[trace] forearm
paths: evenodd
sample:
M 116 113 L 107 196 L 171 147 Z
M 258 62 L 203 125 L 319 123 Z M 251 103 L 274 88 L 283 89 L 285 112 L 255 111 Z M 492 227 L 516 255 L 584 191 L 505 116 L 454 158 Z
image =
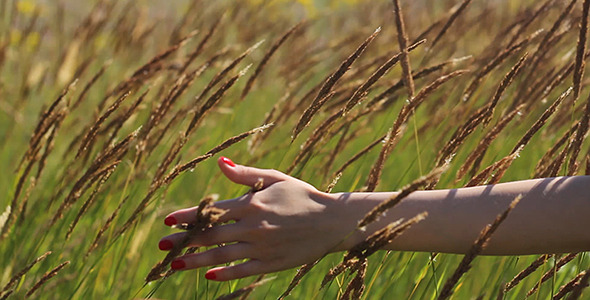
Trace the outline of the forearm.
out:
M 428 211 L 428 218 L 414 225 L 390 244 L 387 249 L 398 250 L 464 253 L 468 250 L 486 224 L 491 223 L 520 193 L 524 197 L 493 235 L 484 253 L 491 255 L 506 255 L 573 252 L 590 250 L 590 176 L 577 176 L 529 180 L 477 187 L 446 190 L 418 191 L 411 194 L 374 223 L 367 228 L 367 232 L 372 232 L 400 218 L 408 219 L 424 211 Z M 367 212 L 379 203 L 388 199 L 396 193 L 342 193 L 336 195 L 352 213 L 359 214 Z M 354 242 L 364 236 L 362 232 L 356 232 L 350 240 Z
M 451 190 L 421 191 L 412 193 L 363 231 L 357 229 L 357 223 L 372 209 L 397 193 L 347 193 L 331 194 L 320 192 L 309 184 L 274 170 L 259 169 L 236 164 L 222 156 L 218 161 L 221 170 L 233 182 L 252 187 L 263 181 L 262 190 L 235 198 L 215 202 L 214 207 L 225 211 L 218 219 L 220 225 L 207 228 L 190 237 L 184 231 L 164 237 L 159 244 L 160 250 L 169 250 L 180 243 L 184 246 L 199 247 L 222 245 L 202 252 L 184 255 L 172 262 L 171 267 L 177 271 L 216 265 L 228 265 L 211 269 L 206 274 L 207 279 L 226 280 L 283 270 L 315 261 L 328 252 L 348 250 L 364 240 L 368 235 L 402 218 L 407 220 L 424 211 L 428 212 L 428 217 L 408 229 L 384 248 L 394 250 L 458 253 L 466 253 L 485 225 L 491 223 L 521 193 L 523 197 L 493 235 L 483 254 L 521 254 L 574 252 L 590 250 L 590 176 L 568 177 L 522 181 L 495 185 Z M 198 206 L 170 213 L 164 221 L 167 226 L 196 222 Z M 241 259 L 250 259 L 241 264 L 228 264 Z

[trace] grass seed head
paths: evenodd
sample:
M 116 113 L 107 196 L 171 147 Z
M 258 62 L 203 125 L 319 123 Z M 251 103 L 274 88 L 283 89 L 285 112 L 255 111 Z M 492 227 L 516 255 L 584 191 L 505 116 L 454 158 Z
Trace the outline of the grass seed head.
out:
M 29 289 L 25 295 L 25 298 L 28 298 L 44 284 L 53 277 L 57 275 L 61 270 L 69 264 L 70 264 L 70 261 L 65 261 L 53 269 L 46 273 L 34 284 L 32 288 Z

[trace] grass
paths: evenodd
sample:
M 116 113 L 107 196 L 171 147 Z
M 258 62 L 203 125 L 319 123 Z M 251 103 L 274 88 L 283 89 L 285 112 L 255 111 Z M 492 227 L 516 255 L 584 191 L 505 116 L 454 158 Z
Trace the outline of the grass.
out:
M 421 188 L 449 188 L 543 176 L 589 174 L 590 143 L 586 140 L 590 110 L 585 69 L 588 9 L 590 1 L 391 1 L 240 1 L 178 1 L 171 5 L 156 1 L 62 1 L 55 5 L 33 0 L 0 1 L 0 145 L 0 165 L 5 173 L 0 179 L 0 298 L 97 299 L 105 298 L 212 299 L 228 294 L 250 293 L 250 299 L 278 298 L 287 288 L 297 270 L 222 283 L 204 281 L 204 270 L 180 272 L 144 285 L 144 278 L 165 255 L 156 246 L 160 237 L 171 232 L 161 223 L 168 212 L 198 204 L 198 200 L 216 192 L 224 200 L 248 191 L 223 179 L 213 158 L 221 154 L 241 163 L 284 171 L 318 187 L 335 191 L 398 190 L 418 181 Z M 361 247 L 345 255 L 345 270 L 320 290 L 325 274 L 342 262 L 343 253 L 327 255 L 308 272 L 287 299 L 332 299 L 345 296 L 347 288 L 356 299 L 387 299 L 483 298 L 522 299 L 532 289 L 534 299 L 546 299 L 556 294 L 589 296 L 583 288 L 589 277 L 590 258 L 583 252 L 557 266 L 564 255 L 541 260 L 536 269 L 505 293 L 504 286 L 540 256 L 504 257 L 477 257 L 491 230 L 466 257 L 460 255 L 377 251 Z M 371 241 L 373 246 L 393 237 L 411 223 L 393 226 Z M 441 176 L 437 168 L 448 165 Z

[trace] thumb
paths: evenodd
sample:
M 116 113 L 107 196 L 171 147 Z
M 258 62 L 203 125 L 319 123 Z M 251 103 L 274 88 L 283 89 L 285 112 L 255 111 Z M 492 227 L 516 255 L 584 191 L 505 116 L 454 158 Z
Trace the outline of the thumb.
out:
M 218 165 L 227 178 L 236 183 L 252 187 L 261 179 L 263 183 L 263 189 L 277 182 L 289 179 L 289 176 L 279 171 L 270 169 L 262 169 L 241 165 L 236 164 L 228 158 L 223 156 L 218 159 Z

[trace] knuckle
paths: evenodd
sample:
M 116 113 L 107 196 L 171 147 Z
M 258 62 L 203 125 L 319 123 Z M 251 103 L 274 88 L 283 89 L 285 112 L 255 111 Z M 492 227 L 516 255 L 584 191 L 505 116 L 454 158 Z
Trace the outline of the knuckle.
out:
M 269 221 L 263 220 L 258 225 L 258 230 L 266 232 L 271 231 L 276 227 L 268 222 Z
M 270 174 L 274 176 L 281 176 L 283 173 L 275 169 L 269 169 Z
M 245 168 L 239 168 L 241 169 L 237 170 L 238 176 L 243 177 L 249 177 L 253 175 L 250 173 L 252 173 L 249 169 Z
M 248 207 L 254 211 L 264 211 L 266 210 L 266 206 L 260 197 L 254 197 L 249 201 L 248 206 Z
M 260 243 L 268 244 L 269 240 L 269 235 L 275 228 L 275 226 L 268 223 L 269 222 L 264 220 L 257 223 L 250 227 L 246 234 L 252 241 L 256 241 Z
M 270 169 L 269 171 L 272 177 L 279 179 L 284 179 L 285 175 L 284 173 L 278 170 L 274 169 Z

